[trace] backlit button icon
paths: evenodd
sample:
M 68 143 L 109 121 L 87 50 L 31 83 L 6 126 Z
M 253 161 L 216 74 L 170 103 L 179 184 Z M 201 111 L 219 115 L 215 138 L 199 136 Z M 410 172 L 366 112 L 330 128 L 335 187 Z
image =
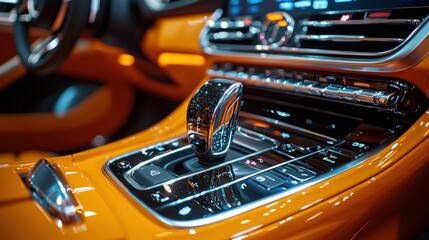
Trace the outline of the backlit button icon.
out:
M 150 175 L 152 176 L 156 176 L 162 173 L 158 170 L 150 170 Z
M 131 168 L 131 165 L 129 161 L 123 160 L 124 161 L 120 161 L 117 165 L 119 168 L 124 169 Z
M 256 179 L 258 182 L 265 182 L 266 181 L 265 177 L 261 176 L 257 176 Z
M 189 206 L 187 206 L 183 207 L 182 209 L 180 209 L 178 213 L 180 214 L 178 215 L 184 216 L 188 215 L 192 210 Z

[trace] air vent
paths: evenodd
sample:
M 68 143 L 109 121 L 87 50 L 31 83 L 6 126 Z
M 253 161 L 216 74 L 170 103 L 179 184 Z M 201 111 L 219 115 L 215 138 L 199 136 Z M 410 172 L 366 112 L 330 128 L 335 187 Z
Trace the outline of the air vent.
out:
M 211 43 L 228 44 L 250 45 L 255 42 L 257 35 L 259 32 L 260 24 L 259 22 L 255 22 L 249 17 L 244 17 L 235 19 L 225 18 L 218 20 L 220 21 L 215 22 L 208 33 L 208 39 Z
M 396 48 L 406 41 L 426 19 L 428 12 L 427 8 L 413 9 L 381 10 L 362 12 L 353 12 L 349 13 L 345 12 L 337 14 L 325 14 L 315 15 L 306 20 L 301 20 L 302 32 L 295 36 L 295 42 L 297 47 L 307 49 L 314 49 L 373 53 L 386 52 Z
M 226 17 L 222 10 L 217 10 L 201 33 L 201 45 L 206 52 L 222 54 L 229 52 L 266 53 L 277 55 L 307 55 L 340 56 L 344 58 L 374 58 L 383 57 L 394 53 L 413 40 L 413 36 L 419 36 L 413 44 L 412 50 L 420 42 L 424 40 L 424 36 L 417 34 L 419 30 L 426 31 L 429 27 L 427 23 L 429 16 L 429 7 L 422 7 L 418 8 L 408 8 L 346 11 L 338 12 L 308 13 L 299 15 L 290 13 L 294 20 L 295 28 L 291 36 L 285 37 L 285 41 L 277 44 L 267 43 L 262 41 L 265 31 L 262 23 L 266 23 L 265 16 L 252 16 Z

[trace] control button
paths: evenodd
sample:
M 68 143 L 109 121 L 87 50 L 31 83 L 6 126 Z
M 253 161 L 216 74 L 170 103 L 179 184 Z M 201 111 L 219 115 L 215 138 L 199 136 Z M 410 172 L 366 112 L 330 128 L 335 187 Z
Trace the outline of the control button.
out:
M 323 172 L 328 172 L 346 163 L 350 162 L 350 160 L 352 160 L 349 156 L 343 155 L 339 152 L 331 151 L 333 150 L 329 150 L 309 157 L 302 160 L 302 162 L 310 166 Z
M 316 76 L 312 73 L 305 73 L 304 78 L 305 76 L 305 80 L 313 81 L 317 81 L 317 80 Z
M 362 123 L 346 138 L 344 143 L 340 145 L 340 149 L 341 148 L 357 153 L 361 153 L 366 151 L 381 144 L 392 135 L 392 132 L 386 129 L 371 125 Z
M 297 180 L 293 178 L 289 177 L 285 177 L 285 179 L 284 179 L 286 187 L 289 188 L 297 185 L 300 184 L 300 181 Z
M 344 87 L 340 89 L 339 94 L 340 98 L 344 100 L 353 101 L 355 100 L 358 89 L 349 87 Z
M 356 92 L 356 100 L 360 102 L 369 103 L 374 104 L 375 91 L 371 90 L 366 90 L 362 89 Z
M 303 167 L 296 166 L 292 164 L 288 164 L 275 168 L 282 173 L 286 175 L 301 182 L 303 182 L 312 178 L 316 176 L 317 175 L 313 172 Z
M 256 169 L 250 167 L 239 162 L 234 162 L 236 163 L 232 163 L 232 170 L 236 179 L 239 178 L 246 176 L 257 171 Z
M 192 208 L 188 206 L 185 206 L 179 210 L 178 213 L 178 214 L 182 216 L 186 216 L 190 214 L 192 210 Z
M 304 80 L 306 73 L 296 73 L 294 77 L 295 77 L 295 79 L 299 81 Z
M 342 148 L 353 151 L 357 153 L 360 153 L 365 151 L 371 148 L 370 146 L 362 142 L 356 141 L 345 141 L 341 146 Z
M 190 220 L 199 219 L 203 216 L 208 216 L 212 214 L 213 214 L 213 212 L 201 206 L 196 202 L 198 201 L 191 200 L 179 204 L 168 207 L 160 207 L 159 209 L 155 209 L 158 213 L 164 216 L 168 216 L 170 219 L 185 220 Z M 216 209 L 214 205 L 212 209 Z
M 299 92 L 314 95 L 321 95 L 322 93 L 322 88 L 318 86 L 319 83 L 317 82 L 306 80 L 302 82 L 300 86 L 297 86 L 296 91 Z
M 293 80 L 284 80 L 281 85 L 279 85 L 280 88 L 284 90 L 290 91 L 294 91 L 296 87 L 297 83 L 297 81 Z
M 249 158 L 242 161 L 245 166 L 251 167 L 259 169 L 263 169 L 267 167 L 267 163 L 266 163 L 264 158 L 260 157 L 257 154 L 256 158 L 257 156 L 256 160 L 255 158 Z
M 255 176 L 252 177 L 252 181 L 253 180 L 269 190 L 279 186 L 285 183 L 283 179 L 271 173 L 267 172 L 265 173 L 259 174 Z
M 396 98 L 396 94 L 397 93 L 380 91 L 381 92 L 377 92 L 377 93 L 374 97 L 374 102 L 377 106 L 388 107 L 390 106 L 395 102 Z
M 132 178 L 136 181 L 143 186 L 148 187 L 155 185 L 159 183 L 167 181 L 175 178 L 175 176 L 170 172 L 158 166 L 154 165 L 146 165 L 148 166 L 143 166 L 136 170 L 132 172 Z
M 339 90 L 342 88 L 338 85 L 335 85 L 331 84 L 321 90 L 322 91 L 324 96 L 332 98 L 339 98 Z
M 126 160 L 123 160 L 118 163 L 117 164 L 118 167 L 122 169 L 126 169 L 131 168 L 131 166 L 130 162 Z
M 152 199 L 159 203 L 165 203 L 169 201 L 170 199 L 170 197 L 166 196 L 160 191 L 156 191 L 156 192 L 151 194 Z
M 336 77 L 334 76 L 319 76 L 318 79 L 319 82 L 324 83 L 334 83 L 336 81 Z
M 299 157 L 312 152 L 313 151 L 315 151 L 318 146 L 307 147 L 298 145 L 293 143 L 285 143 L 287 144 L 283 144 L 280 146 L 280 150 L 290 156 L 295 157 Z
M 281 69 L 271 69 L 270 72 L 271 77 L 280 78 L 286 77 L 286 75 L 287 75 L 285 71 Z

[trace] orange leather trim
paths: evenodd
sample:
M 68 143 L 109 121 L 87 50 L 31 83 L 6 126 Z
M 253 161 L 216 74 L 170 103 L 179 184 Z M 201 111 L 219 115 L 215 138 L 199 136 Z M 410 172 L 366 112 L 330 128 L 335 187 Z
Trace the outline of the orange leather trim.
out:
M 30 195 L 24 184 L 17 174 L 13 169 L 9 168 L 0 168 L 0 205 L 1 205 L 24 199 L 30 198 Z
M 364 162 L 341 174 L 296 193 L 235 217 L 211 225 L 188 229 L 171 228 L 163 224 L 145 210 L 134 203 L 130 197 L 122 193 L 103 173 L 101 169 L 105 162 L 118 155 L 180 135 L 185 133 L 185 122 L 186 102 L 171 115 L 158 124 L 147 130 L 119 141 L 94 149 L 73 155 L 73 163 L 69 157 L 53 158 L 60 166 L 72 189 L 90 187 L 90 192 L 100 197 L 86 197 L 75 195 L 82 207 L 88 206 L 106 204 L 108 211 L 114 213 L 114 220 L 123 231 L 124 236 L 130 239 L 141 239 L 141 237 L 175 239 L 208 239 L 214 236 L 221 239 L 232 238 L 267 239 L 289 239 L 302 238 L 323 239 L 335 237 L 342 239 L 355 236 L 369 237 L 380 236 L 388 232 L 391 236 L 408 238 L 415 228 L 422 227 L 417 224 L 410 229 L 403 224 L 409 217 L 422 224 L 427 210 L 415 210 L 415 206 L 424 206 L 429 199 L 426 190 L 426 184 L 429 180 L 427 163 L 429 143 L 429 110 L 418 119 L 415 124 L 398 139 L 377 154 L 369 158 Z M 38 229 L 36 234 L 45 234 L 50 237 L 52 229 Z M 7 211 L 15 219 L 25 213 Z M 75 233 L 66 233 L 63 238 L 76 237 Z M 94 224 L 95 228 L 104 229 L 103 223 Z M 101 221 L 102 217 L 96 214 L 93 218 Z M 41 214 L 32 214 L 37 220 Z M 28 223 L 21 225 L 27 229 Z M 90 236 L 96 238 L 97 234 Z
M 1 235 L 10 238 L 24 237 L 22 232 L 29 231 L 36 237 L 41 236 L 58 239 L 76 238 L 80 236 L 92 239 L 109 237 L 114 238 L 140 239 L 145 238 L 178 239 L 347 239 L 355 238 L 368 239 L 413 239 L 412 234 L 422 228 L 422 223 L 427 222 L 429 208 L 418 208 L 427 205 L 429 198 L 426 187 L 429 180 L 429 151 L 429 109 L 418 119 L 414 125 L 395 141 L 378 153 L 370 157 L 364 162 L 342 173 L 289 196 L 274 201 L 245 213 L 214 224 L 188 229 L 173 228 L 163 224 L 121 191 L 105 176 L 101 170 L 105 162 L 119 155 L 184 134 L 187 99 L 178 109 L 158 124 L 145 131 L 104 146 L 65 157 L 49 159 L 58 163 L 72 189 L 90 189 L 75 195 L 82 207 L 98 214 L 88 217 L 85 221 L 95 220 L 85 233 L 68 231 L 72 226 L 63 228 L 63 234 L 59 236 L 53 225 L 46 227 L 47 217 L 26 202 L 29 206 L 19 203 L 8 206 L 0 206 L 1 228 Z M 428 93 L 427 78 L 428 59 L 411 71 L 383 74 L 388 77 L 397 77 L 415 83 Z M 257 64 L 243 57 L 225 58 L 219 57 L 220 60 L 241 62 Z M 18 221 L 30 215 L 30 220 Z M 24 167 L 16 163 L 13 168 Z
M 30 238 L 39 239 L 74 239 L 78 238 L 83 239 L 125 239 L 126 237 L 124 230 L 113 213 L 89 179 L 73 163 L 70 156 L 53 159 L 55 160 L 51 162 L 59 167 L 64 174 L 65 179 L 72 189 L 72 191 L 79 201 L 78 211 L 81 213 L 82 221 L 75 224 L 63 225 L 51 216 L 39 205 L 36 202 L 29 198 L 7 204 L 4 203 L 0 205 L 0 235 L 5 239 L 26 239 Z M 23 182 L 20 179 L 16 180 L 17 176 L 4 175 L 11 178 L 0 180 L 15 181 Z M 28 189 L 25 190 L 28 196 Z M 12 190 L 22 190 L 17 188 Z M 10 168 L 6 170 L 12 171 Z M 4 172 L 0 172 L 2 176 Z
M 133 93 L 130 87 L 125 84 L 119 83 L 106 83 L 79 105 L 63 116 L 59 116 L 49 113 L 15 114 L 4 114 L 0 115 L 0 151 L 14 151 L 16 152 L 29 149 L 35 149 L 49 151 L 61 151 L 85 147 L 90 145 L 95 135 L 102 135 L 108 137 L 120 127 L 122 126 L 131 110 L 133 103 Z
M 429 139 L 429 111 L 424 114 L 406 133 L 379 153 L 371 157 L 365 162 L 343 173 L 290 196 L 278 200 L 238 216 L 213 224 L 192 229 L 172 229 L 161 223 L 140 207 L 136 208 L 131 198 L 120 191 L 106 179 L 100 170 L 105 162 L 119 154 L 124 154 L 136 146 L 142 146 L 156 143 L 185 131 L 180 127 L 185 125 L 183 118 L 185 109 L 183 104 L 174 115 L 148 130 L 119 142 L 100 148 L 74 155 L 77 166 L 87 173 L 89 177 L 98 183 L 98 190 L 104 193 L 110 204 L 117 214 L 120 222 L 127 226 L 127 232 L 134 236 L 162 236 L 176 238 L 209 238 L 215 234 L 217 238 L 250 237 L 257 239 L 299 238 L 306 237 L 326 239 L 334 234 L 340 238 L 350 238 L 364 229 L 368 220 L 375 219 L 370 225 L 383 226 L 386 220 L 373 215 L 379 213 L 389 219 L 394 218 L 396 214 L 404 214 L 400 207 L 407 209 L 412 208 L 414 204 L 418 206 L 426 201 L 428 197 L 415 198 L 415 194 L 423 194 L 419 192 L 413 193 L 415 186 L 419 190 L 429 180 L 428 169 L 424 167 L 428 157 Z M 409 202 L 408 208 L 401 205 L 410 196 L 416 201 Z M 143 221 L 148 228 L 143 232 L 138 226 Z M 421 222 L 423 215 L 416 215 L 416 220 Z M 401 229 L 405 235 L 412 229 Z M 422 182 L 412 181 L 413 177 L 419 178 Z M 407 184 L 418 184 L 408 189 Z M 369 234 L 374 232 L 367 225 Z M 385 206 L 387 200 L 389 207 Z

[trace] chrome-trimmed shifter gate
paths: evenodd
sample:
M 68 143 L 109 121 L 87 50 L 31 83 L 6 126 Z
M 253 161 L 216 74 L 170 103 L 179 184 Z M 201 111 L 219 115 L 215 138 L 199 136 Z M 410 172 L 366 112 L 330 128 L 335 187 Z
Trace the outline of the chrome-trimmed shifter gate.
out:
M 242 107 L 241 99 L 242 87 L 238 82 L 223 80 L 214 80 L 207 83 L 196 93 L 190 102 L 188 113 L 188 136 L 164 142 L 120 156 L 107 162 L 104 166 L 105 173 L 123 191 L 134 199 L 136 204 L 157 217 L 161 221 L 171 226 L 184 227 L 194 227 L 219 221 L 263 205 L 294 193 L 333 176 L 365 160 L 368 153 L 388 140 L 393 134 L 389 129 L 373 126 L 359 120 L 320 112 L 316 114 L 309 109 L 281 105 L 271 102 L 258 102 L 247 96 Z M 329 136 L 307 127 L 324 129 L 332 125 L 344 137 Z M 309 120 L 305 121 L 299 119 L 312 118 L 311 126 Z M 243 112 L 237 113 L 241 105 Z M 238 113 L 240 118 L 236 127 Z M 218 141 L 222 142 L 217 146 Z

